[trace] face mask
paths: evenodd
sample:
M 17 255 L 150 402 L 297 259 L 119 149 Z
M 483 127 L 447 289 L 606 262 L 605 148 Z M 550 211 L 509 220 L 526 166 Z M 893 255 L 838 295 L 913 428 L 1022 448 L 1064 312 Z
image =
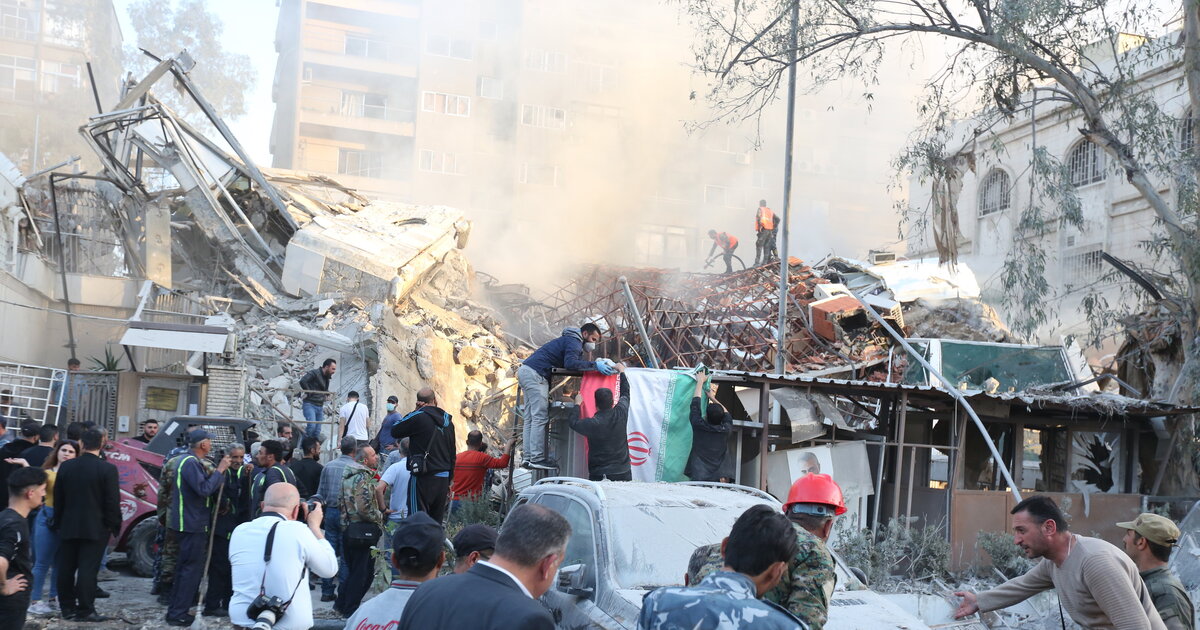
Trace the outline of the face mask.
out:
M 589 352 L 595 351 L 596 347 L 596 344 L 592 342 L 589 342 L 584 344 L 584 349 Z
M 386 407 L 388 411 L 394 411 L 396 406 L 392 403 L 388 403 L 387 402 Z

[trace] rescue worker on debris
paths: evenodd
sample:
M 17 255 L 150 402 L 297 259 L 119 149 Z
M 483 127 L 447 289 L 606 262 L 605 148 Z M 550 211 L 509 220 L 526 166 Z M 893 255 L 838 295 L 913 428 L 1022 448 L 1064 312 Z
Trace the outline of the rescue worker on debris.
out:
M 778 604 L 766 599 L 764 594 L 776 587 L 787 573 L 789 560 L 797 555 L 798 547 L 789 520 L 766 505 L 755 505 L 742 514 L 734 524 L 730 533 L 718 546 L 723 559 L 718 568 L 696 585 L 688 587 L 663 587 L 650 592 L 644 598 L 639 618 L 639 629 L 644 630 L 688 630 L 699 628 L 718 630 L 732 630 L 743 628 L 791 630 L 806 629 L 810 627 Z
M 842 491 L 828 474 L 807 474 L 793 483 L 784 507 L 784 513 L 792 525 L 797 550 L 788 564 L 787 569 L 778 585 L 763 595 L 763 599 L 783 606 L 813 630 L 821 630 L 827 621 L 829 604 L 836 582 L 836 576 L 833 559 L 826 545 L 834 524 L 835 517 L 846 512 Z M 721 569 L 728 559 L 722 559 L 721 545 L 716 544 L 698 548 L 691 557 L 686 578 L 687 584 L 696 584 L 706 576 Z
M 1168 518 L 1152 513 L 1142 513 L 1134 521 L 1115 523 L 1119 527 L 1127 530 L 1123 539 L 1124 549 L 1136 566 L 1149 592 L 1154 605 L 1168 630 L 1194 630 L 1194 606 L 1187 591 L 1174 573 L 1167 565 L 1171 552 L 1171 547 L 1176 545 L 1181 535 L 1179 528 Z
M 523 467 L 544 470 L 557 469 L 557 462 L 552 460 L 547 450 L 546 437 L 549 420 L 549 382 L 553 368 L 581 371 L 599 371 L 607 376 L 617 372 L 605 361 L 592 361 L 583 359 L 584 353 L 594 353 L 601 338 L 600 328 L 595 323 L 587 323 L 579 328 L 570 327 L 563 329 L 561 336 L 545 344 L 524 361 L 518 371 L 517 376 L 520 388 L 525 400 L 523 437 Z
M 722 257 L 726 268 L 725 273 L 732 273 L 732 259 L 735 251 L 738 245 L 738 239 L 726 232 L 719 232 L 710 229 L 707 234 L 714 242 L 707 257 L 706 264 L 706 268 L 714 259 L 718 246 L 722 251 Z
M 629 457 L 627 428 L 630 402 L 630 387 L 623 363 L 615 366 L 619 373 L 619 398 L 614 406 L 612 389 L 599 387 L 594 394 L 596 410 L 593 417 L 580 419 L 580 404 L 575 405 L 569 420 L 570 428 L 588 438 L 588 467 L 590 480 L 631 481 L 631 462 Z
M 974 614 L 1009 607 L 1046 590 L 1055 589 L 1064 610 L 1079 626 L 1093 630 L 1166 630 L 1134 563 L 1121 550 L 1101 539 L 1076 535 L 1070 532 L 1065 516 L 1052 499 L 1046 496 L 1036 495 L 1022 500 L 1011 510 L 1015 544 L 1025 550 L 1027 557 L 1041 560 L 1024 574 L 979 594 L 966 591 L 954 592 L 963 599 L 953 616 L 958 619 Z
M 167 527 L 174 531 L 178 542 L 179 554 L 166 617 L 169 626 L 189 626 L 195 620 L 188 612 L 200 587 L 206 556 L 209 529 L 212 524 L 213 499 L 225 480 L 224 472 L 230 467 L 230 457 L 224 456 L 214 467 L 208 456 L 212 449 L 211 436 L 206 431 L 197 429 L 187 436 L 191 452 L 183 456 L 177 467 L 175 485 L 167 516 Z
M 755 266 L 769 262 L 778 258 L 776 244 L 777 240 L 778 224 L 777 218 L 773 211 L 766 205 L 766 200 L 760 200 L 759 206 L 756 212 L 755 226 L 756 238 L 756 249 Z

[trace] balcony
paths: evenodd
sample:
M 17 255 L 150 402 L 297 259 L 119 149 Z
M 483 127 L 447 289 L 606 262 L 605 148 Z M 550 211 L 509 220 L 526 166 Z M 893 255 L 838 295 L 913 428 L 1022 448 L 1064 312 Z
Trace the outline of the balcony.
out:
M 304 62 L 391 76 L 417 77 L 419 53 L 415 46 L 403 46 L 375 38 L 369 34 L 339 30 L 308 23 L 303 27 L 302 44 Z
M 367 103 L 346 97 L 340 99 L 318 98 L 305 96 L 300 99 L 299 114 L 299 122 L 343 129 L 350 129 L 362 132 L 386 134 L 412 137 L 414 133 L 415 113 L 412 109 Z

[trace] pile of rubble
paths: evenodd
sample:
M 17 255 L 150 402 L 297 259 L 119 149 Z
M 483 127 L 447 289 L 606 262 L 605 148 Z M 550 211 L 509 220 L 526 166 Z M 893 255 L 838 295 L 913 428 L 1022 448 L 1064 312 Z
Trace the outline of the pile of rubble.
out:
M 358 391 L 371 412 L 370 427 L 375 432 L 383 415 L 383 402 L 389 394 L 399 396 L 401 410 L 408 408 L 420 388 L 429 385 L 437 391 L 442 407 L 466 423 L 466 429 L 479 429 L 497 443 L 507 440 L 506 418 L 515 400 L 515 364 L 518 355 L 506 341 L 493 310 L 472 300 L 472 269 L 462 254 L 454 250 L 402 301 L 393 305 L 356 298 L 326 298 L 313 300 L 306 309 L 288 312 L 284 318 L 256 308 L 238 318 L 239 353 L 247 368 L 248 388 L 247 416 L 263 421 L 302 423 L 300 377 L 330 357 L 338 361 L 338 369 L 330 388 L 336 392 Z M 330 400 L 325 411 L 332 418 L 344 400 Z M 266 423 L 266 434 L 273 429 Z

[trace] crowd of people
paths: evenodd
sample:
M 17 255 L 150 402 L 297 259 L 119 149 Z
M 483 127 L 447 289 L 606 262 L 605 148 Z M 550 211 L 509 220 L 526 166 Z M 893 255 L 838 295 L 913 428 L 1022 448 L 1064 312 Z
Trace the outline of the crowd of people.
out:
M 545 506 L 523 503 L 508 512 L 499 530 L 480 523 L 463 526 L 447 548 L 445 522 L 468 501 L 486 501 L 491 471 L 514 465 L 516 439 L 494 456 L 480 431 L 467 432 L 464 451 L 456 452 L 456 425 L 431 388 L 422 388 L 407 414 L 392 395 L 379 431 L 371 440 L 366 407 L 352 391 L 335 415 L 337 457 L 321 464 L 321 429 L 297 434 L 288 422 L 276 426 L 278 438 L 215 446 L 215 436 L 200 427 L 187 427 L 164 458 L 158 493 L 157 548 L 151 592 L 166 609 L 164 623 L 187 627 L 195 621 L 192 611 L 246 628 L 264 620 L 280 630 L 311 628 L 315 593 L 346 621 L 346 628 L 554 628 L 554 619 L 537 599 L 553 586 L 572 531 L 567 519 Z M 106 622 L 94 603 L 106 595 L 98 585 L 109 541 L 121 527 L 117 468 L 105 459 L 106 433 L 91 423 L 70 423 L 61 437 L 57 426 L 26 421 L 0 449 L 0 480 L 7 486 L 6 509 L 0 513 L 0 630 L 22 627 L 27 615 L 57 615 L 72 621 Z M 685 586 L 654 589 L 645 595 L 638 623 L 645 630 L 696 628 L 824 628 L 838 577 L 828 543 L 836 518 L 846 511 L 841 489 L 830 475 L 811 470 L 793 483 L 781 511 L 761 504 L 741 514 L 724 540 L 696 548 L 686 568 Z M 1013 507 L 1014 542 L 1038 563 L 1028 573 L 982 593 L 960 592 L 959 617 L 1010 606 L 1042 591 L 1056 588 L 1065 613 L 1084 627 L 1194 630 L 1192 601 L 1165 563 L 1181 532 L 1168 518 L 1149 513 L 1116 525 L 1126 530 L 1121 549 L 1100 539 L 1073 534 L 1060 508 L 1046 496 L 1033 496 Z M 566 368 L 617 375 L 617 389 L 597 388 L 590 418 L 574 409 L 568 427 L 589 439 L 587 466 L 591 480 L 621 482 L 633 478 L 626 438 L 631 389 L 624 365 L 590 358 L 602 333 L 588 323 L 541 347 L 519 370 L 527 421 L 523 466 L 539 471 L 557 468 L 546 440 L 550 370 Z M 701 377 L 696 384 L 690 414 L 695 437 L 685 473 L 694 480 L 721 481 L 731 417 L 708 393 Z M 305 419 L 319 423 L 308 405 L 324 406 L 336 362 L 329 361 L 305 375 Z M 366 598 L 377 572 L 387 570 L 393 580 L 383 593 Z M 148 420 L 136 440 L 148 444 L 158 436 L 158 423 Z M 385 550 L 382 563 L 372 551 Z

